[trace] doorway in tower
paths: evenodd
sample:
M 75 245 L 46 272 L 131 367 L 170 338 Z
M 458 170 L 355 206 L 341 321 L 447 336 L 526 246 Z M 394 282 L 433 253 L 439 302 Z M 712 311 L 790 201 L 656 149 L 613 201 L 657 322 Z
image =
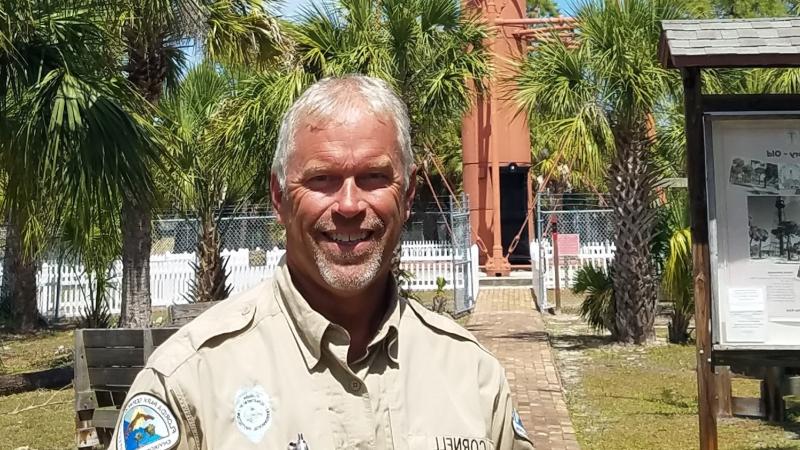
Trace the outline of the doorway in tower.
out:
M 527 211 L 528 205 L 528 186 L 527 179 L 530 167 L 523 167 L 513 164 L 500 167 L 501 240 L 504 254 L 506 254 L 514 238 L 522 227 L 522 232 L 518 243 L 509 257 L 509 261 L 512 265 L 519 264 L 530 264 L 530 245 L 528 241 Z

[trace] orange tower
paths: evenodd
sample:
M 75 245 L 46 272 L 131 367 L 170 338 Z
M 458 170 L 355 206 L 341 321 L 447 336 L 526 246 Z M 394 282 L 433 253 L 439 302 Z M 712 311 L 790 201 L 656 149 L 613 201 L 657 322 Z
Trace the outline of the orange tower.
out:
M 530 133 L 526 115 L 521 111 L 514 98 L 516 68 L 514 64 L 533 48 L 529 43 L 562 37 L 561 31 L 572 30 L 572 18 L 527 18 L 526 0 L 465 0 L 465 7 L 478 11 L 494 32 L 486 44 L 492 56 L 494 75 L 488 82 L 486 93 L 477 96 L 475 104 L 463 121 L 462 131 L 464 188 L 470 199 L 470 216 L 472 228 L 485 245 L 488 255 L 481 255 L 481 262 L 490 276 L 507 276 L 511 269 L 510 257 L 524 263 L 529 262 L 528 245 L 532 222 L 529 212 L 532 205 L 532 192 L 529 173 L 531 162 Z M 527 223 L 528 233 L 519 234 Z M 514 253 L 508 254 L 509 247 L 516 248 Z M 518 244 L 512 241 L 519 237 Z

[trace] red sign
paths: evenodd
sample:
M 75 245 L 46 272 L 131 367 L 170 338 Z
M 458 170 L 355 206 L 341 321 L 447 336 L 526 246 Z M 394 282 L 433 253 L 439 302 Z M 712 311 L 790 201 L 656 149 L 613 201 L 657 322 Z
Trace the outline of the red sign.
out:
M 569 256 L 579 256 L 580 252 L 580 243 L 579 234 L 566 234 L 558 233 L 558 249 L 560 257 Z

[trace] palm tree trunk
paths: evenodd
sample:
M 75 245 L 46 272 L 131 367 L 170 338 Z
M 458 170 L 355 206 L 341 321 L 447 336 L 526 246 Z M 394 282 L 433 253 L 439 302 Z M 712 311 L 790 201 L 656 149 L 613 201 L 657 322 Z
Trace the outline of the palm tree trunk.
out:
M 148 327 L 150 323 L 151 309 L 150 275 L 151 233 L 152 205 L 145 199 L 147 195 L 137 196 L 127 192 L 122 205 L 121 217 L 123 278 L 122 276 L 122 298 L 120 326 L 135 328 Z M 161 96 L 166 73 L 166 61 L 160 47 L 148 45 L 146 40 L 140 40 L 136 30 L 130 28 L 126 33 L 126 40 L 129 46 L 127 71 L 129 80 L 149 103 L 156 105 Z
M 25 251 L 22 240 L 22 224 L 26 221 L 22 213 L 18 211 L 10 211 L 6 239 L 6 246 L 3 264 L 3 279 L 2 292 L 0 296 L 9 309 L 12 327 L 19 331 L 29 331 L 34 329 L 40 324 L 36 297 L 37 287 L 36 283 L 37 265 L 30 251 Z
M 609 172 L 610 176 L 611 199 L 616 225 L 615 241 L 616 251 L 614 262 L 614 291 L 618 340 L 624 343 L 642 344 L 655 339 L 654 325 L 657 294 L 654 265 L 651 256 L 651 242 L 656 216 L 653 204 L 657 174 L 649 160 L 648 153 L 651 140 L 647 134 L 645 125 L 631 129 L 615 129 L 616 155 Z
M 151 312 L 150 283 L 151 225 L 151 210 L 148 204 L 135 200 L 133 196 L 127 194 L 123 201 L 121 212 L 122 244 L 122 263 L 123 267 L 122 282 L 122 307 L 119 326 L 133 328 L 149 328 Z
M 197 289 L 196 302 L 220 301 L 228 297 L 230 291 L 227 285 L 226 265 L 221 254 L 221 243 L 219 230 L 213 212 L 207 212 L 201 216 L 201 235 L 198 244 Z

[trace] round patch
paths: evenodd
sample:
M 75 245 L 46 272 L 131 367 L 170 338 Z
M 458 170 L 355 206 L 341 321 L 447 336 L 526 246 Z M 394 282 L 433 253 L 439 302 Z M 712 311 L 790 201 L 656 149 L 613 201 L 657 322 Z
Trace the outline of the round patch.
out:
M 163 401 L 152 395 L 146 394 L 137 394 L 130 399 L 122 413 L 122 417 L 117 430 L 117 448 L 127 450 L 165 450 L 173 448 L 178 444 L 180 436 L 179 428 L 175 416 L 170 409 Z
M 528 438 L 527 433 L 523 425 L 520 417 L 515 408 L 512 411 L 512 425 L 515 433 L 519 436 L 526 439 Z
M 260 442 L 271 423 L 272 415 L 272 410 L 269 398 L 263 387 L 259 385 L 251 388 L 241 389 L 237 392 L 234 402 L 234 420 L 238 428 L 251 442 L 256 443 Z

